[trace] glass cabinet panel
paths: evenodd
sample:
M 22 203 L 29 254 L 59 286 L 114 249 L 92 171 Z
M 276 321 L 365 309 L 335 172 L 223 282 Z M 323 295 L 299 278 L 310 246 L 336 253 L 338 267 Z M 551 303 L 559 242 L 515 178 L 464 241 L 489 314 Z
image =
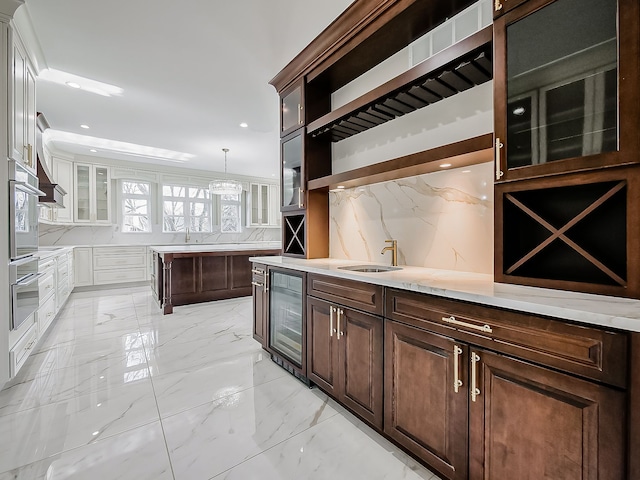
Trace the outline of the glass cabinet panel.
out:
M 297 87 L 281 99 L 281 131 L 284 132 L 290 129 L 294 128 L 303 124 L 302 99 L 302 87 Z
M 76 165 L 76 221 L 90 221 L 91 207 L 90 181 L 91 173 L 91 167 L 87 165 Z
M 108 190 L 109 184 L 108 171 L 106 167 L 96 167 L 95 176 L 95 192 L 96 214 L 96 221 L 109 221 L 109 199 Z
M 298 208 L 302 208 L 302 195 L 301 191 L 302 185 L 302 170 L 303 142 L 302 135 L 295 135 L 282 143 L 282 207 L 292 206 Z
M 259 224 L 259 192 L 258 194 L 259 188 L 259 184 L 250 184 L 251 204 L 251 224 L 254 225 Z
M 508 169 L 615 151 L 618 147 L 618 85 L 617 4 L 615 0 L 558 0 L 506 26 L 507 81 L 506 144 L 506 161 Z
M 260 207 L 261 211 L 260 214 L 261 224 L 266 225 L 270 224 L 269 211 L 269 185 L 260 185 Z
M 302 367 L 303 325 L 303 275 L 272 270 L 270 271 L 269 308 L 270 331 L 269 346 L 282 354 L 297 365 Z

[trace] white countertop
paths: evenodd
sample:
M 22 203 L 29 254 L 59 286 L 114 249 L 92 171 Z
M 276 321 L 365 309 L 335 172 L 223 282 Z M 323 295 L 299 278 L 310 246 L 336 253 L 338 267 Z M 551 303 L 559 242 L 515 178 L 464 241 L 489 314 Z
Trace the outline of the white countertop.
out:
M 262 250 L 281 249 L 281 242 L 255 242 L 253 243 L 201 244 L 173 245 L 168 245 L 150 246 L 151 249 L 159 253 L 179 253 L 202 252 L 244 251 L 249 250 Z
M 400 270 L 387 272 L 367 273 L 338 269 L 342 266 L 364 265 L 369 263 L 325 258 L 308 260 L 276 256 L 253 257 L 249 260 L 264 264 L 359 281 L 453 299 L 465 301 L 523 312 L 554 317 L 594 325 L 636 332 L 640 332 L 640 300 L 498 283 L 494 283 L 492 275 L 405 266 Z
M 67 252 L 73 249 L 73 246 L 61 246 L 59 247 L 40 247 L 38 251 L 35 255 L 41 260 L 59 255 Z

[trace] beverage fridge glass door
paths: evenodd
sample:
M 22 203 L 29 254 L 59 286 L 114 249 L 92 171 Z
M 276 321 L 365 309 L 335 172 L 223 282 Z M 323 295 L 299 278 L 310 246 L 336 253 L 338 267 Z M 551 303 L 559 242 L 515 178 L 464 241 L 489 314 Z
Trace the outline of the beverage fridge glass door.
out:
M 285 273 L 280 271 L 272 270 L 270 274 L 270 332 L 269 341 L 270 347 L 280 353 L 296 365 L 302 367 L 303 319 L 303 277 L 294 273 Z

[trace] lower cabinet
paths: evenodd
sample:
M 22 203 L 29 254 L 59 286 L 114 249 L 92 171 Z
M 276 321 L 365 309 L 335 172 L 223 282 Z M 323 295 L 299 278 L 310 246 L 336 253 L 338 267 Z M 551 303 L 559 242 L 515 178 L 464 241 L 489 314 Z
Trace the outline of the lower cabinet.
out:
M 92 256 L 93 249 L 90 247 L 75 247 L 73 251 L 74 259 L 73 266 L 74 264 L 74 272 L 75 286 L 88 286 L 93 285 L 93 260 Z
M 575 480 L 589 479 L 612 480 L 625 478 L 626 464 L 626 396 L 624 392 L 564 374 L 485 351 L 472 349 L 471 354 L 470 451 L 470 479 L 552 479 Z M 475 397 L 472 391 L 477 388 Z
M 445 477 L 451 479 L 467 479 L 468 419 L 467 370 L 463 364 L 463 358 L 468 358 L 468 347 L 449 338 L 391 321 L 386 319 L 385 344 L 385 409 L 384 432 L 390 437 L 423 460 Z
M 309 379 L 373 426 L 382 429 L 383 416 L 383 318 L 330 303 L 324 300 L 308 297 L 307 304 L 307 374 Z

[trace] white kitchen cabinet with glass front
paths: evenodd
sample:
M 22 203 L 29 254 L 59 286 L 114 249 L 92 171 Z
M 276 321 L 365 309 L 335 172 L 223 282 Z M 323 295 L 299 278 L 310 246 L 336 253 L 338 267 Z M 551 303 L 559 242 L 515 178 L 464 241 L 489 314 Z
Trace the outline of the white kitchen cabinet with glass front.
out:
M 73 223 L 74 200 L 75 196 L 74 191 L 74 169 L 73 162 L 56 157 L 52 157 L 52 164 L 54 181 L 64 189 L 67 193 L 64 198 L 64 207 L 58 207 L 54 209 L 54 216 L 53 221 L 63 223 Z
M 111 223 L 111 188 L 110 171 L 109 167 L 97 165 L 76 163 L 74 169 L 74 223 L 105 224 Z
M 276 227 L 280 225 L 279 198 L 279 189 L 278 185 L 272 184 L 267 184 L 251 183 L 250 185 L 248 206 L 247 225 L 253 227 Z

